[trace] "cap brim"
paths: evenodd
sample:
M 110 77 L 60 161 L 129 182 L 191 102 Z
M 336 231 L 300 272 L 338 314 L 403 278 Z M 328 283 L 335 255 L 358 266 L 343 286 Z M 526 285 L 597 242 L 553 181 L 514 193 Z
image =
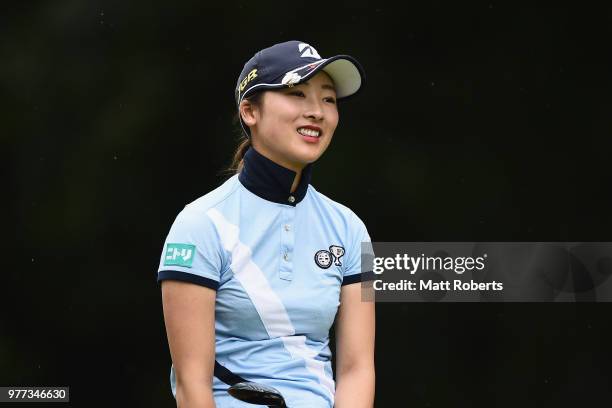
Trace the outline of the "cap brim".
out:
M 339 55 L 328 59 L 313 71 L 322 70 L 328 74 L 334 82 L 337 98 L 340 99 L 356 94 L 363 86 L 365 81 L 365 74 L 363 69 L 359 63 L 352 57 L 345 55 Z
M 352 57 L 347 55 L 338 55 L 333 57 L 321 60 L 293 70 L 288 72 L 295 72 L 300 74 L 300 79 L 293 84 L 303 83 L 307 81 L 318 72 L 322 70 L 328 74 L 334 83 L 337 98 L 340 99 L 346 98 L 355 94 L 360 90 L 365 82 L 365 74 L 363 69 L 359 62 Z

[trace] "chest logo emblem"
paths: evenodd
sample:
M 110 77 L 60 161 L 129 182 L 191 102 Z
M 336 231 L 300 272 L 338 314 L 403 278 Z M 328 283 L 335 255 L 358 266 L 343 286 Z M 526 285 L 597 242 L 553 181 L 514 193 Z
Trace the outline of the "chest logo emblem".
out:
M 342 266 L 341 259 L 345 253 L 345 249 L 343 247 L 335 245 L 329 246 L 329 250 L 320 250 L 315 253 L 314 258 L 316 264 L 321 268 L 326 269 L 330 267 L 332 263 L 337 266 Z

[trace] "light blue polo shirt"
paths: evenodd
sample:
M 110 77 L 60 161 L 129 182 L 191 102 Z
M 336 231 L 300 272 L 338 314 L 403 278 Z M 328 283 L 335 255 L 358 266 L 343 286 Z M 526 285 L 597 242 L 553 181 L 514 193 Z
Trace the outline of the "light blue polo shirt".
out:
M 246 153 L 242 171 L 211 192 L 189 204 L 180 212 L 172 226 L 165 243 L 158 273 L 158 281 L 169 279 L 187 281 L 217 290 L 215 310 L 216 363 L 213 391 L 217 407 L 253 407 L 229 396 L 226 391 L 232 378 L 239 378 L 274 387 L 280 391 L 291 408 L 333 408 L 335 385 L 332 372 L 329 333 L 338 309 L 341 285 L 361 282 L 361 243 L 370 241 L 365 225 L 351 210 L 318 192 L 310 185 L 311 165 L 305 168 L 299 185 L 295 192 L 289 193 L 296 173 L 271 161 L 251 148 Z M 172 392 L 176 394 L 174 369 L 170 372 Z

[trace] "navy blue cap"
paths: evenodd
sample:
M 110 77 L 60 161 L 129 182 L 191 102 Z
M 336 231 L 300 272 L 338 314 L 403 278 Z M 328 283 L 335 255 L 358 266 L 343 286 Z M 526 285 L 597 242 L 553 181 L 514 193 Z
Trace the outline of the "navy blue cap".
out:
M 359 91 L 365 81 L 365 74 L 363 68 L 355 58 L 347 55 L 339 55 L 329 58 L 322 58 L 312 45 L 299 41 L 288 41 L 271 46 L 256 53 L 245 65 L 238 79 L 235 91 L 235 100 L 238 108 L 243 99 L 256 92 L 269 89 L 276 89 L 290 87 L 306 81 L 312 76 L 321 70 L 325 71 L 334 82 L 337 99 L 342 99 L 355 94 Z M 249 130 L 240 117 L 240 123 L 245 133 L 249 138 Z

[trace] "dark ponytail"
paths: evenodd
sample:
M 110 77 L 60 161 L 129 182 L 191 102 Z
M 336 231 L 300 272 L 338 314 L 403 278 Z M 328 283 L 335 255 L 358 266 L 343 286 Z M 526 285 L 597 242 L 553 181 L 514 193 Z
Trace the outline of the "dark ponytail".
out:
M 250 139 L 243 135 L 241 139 L 239 144 L 236 149 L 233 156 L 231 165 L 228 167 L 227 172 L 234 174 L 240 173 L 242 169 L 243 165 L 243 160 L 244 156 L 251 145 Z M 240 131 L 242 132 L 242 128 Z
M 240 172 L 243 166 L 243 158 L 247 151 L 251 146 L 251 139 L 245 135 L 240 122 L 240 113 L 238 112 L 235 116 L 233 122 L 237 132 L 239 135 L 239 143 L 233 155 L 232 161 L 230 165 L 226 170 L 226 173 L 233 174 L 241 173 Z M 261 110 L 262 105 L 261 102 L 261 98 L 264 92 L 258 92 L 246 98 L 251 104 L 256 106 Z

